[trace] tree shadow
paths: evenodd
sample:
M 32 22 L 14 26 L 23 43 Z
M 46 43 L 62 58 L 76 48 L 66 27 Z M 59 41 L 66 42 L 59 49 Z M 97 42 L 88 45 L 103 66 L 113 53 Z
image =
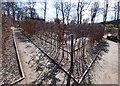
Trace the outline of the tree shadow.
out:
M 101 40 L 101 41 L 96 43 L 95 46 L 94 45 L 91 49 L 92 57 L 91 56 L 92 59 L 96 58 L 95 62 L 97 63 L 99 60 L 102 60 L 102 56 L 107 53 L 109 52 L 108 47 L 109 47 L 109 43 L 105 40 Z M 92 86 L 92 73 L 93 65 L 90 70 L 86 75 L 82 82 L 83 84 L 83 86 Z M 95 64 L 94 62 L 93 66 Z M 83 81 L 84 81 L 84 82 L 83 83 Z
M 100 61 L 102 58 L 101 57 L 106 53 L 108 53 L 109 49 L 108 51 L 109 44 L 106 40 L 102 40 L 96 44 L 91 50 L 93 54 L 93 55 L 97 55 L 97 57 Z
M 31 83 L 36 84 L 42 85 L 46 84 L 50 84 L 51 86 L 55 86 L 59 83 L 62 85 L 63 84 L 64 86 L 65 82 L 65 81 L 62 80 L 62 82 L 60 78 L 61 76 L 58 74 L 60 74 L 64 73 L 63 76 L 64 74 L 64 78 L 66 78 L 66 75 L 58 66 L 53 63 L 54 62 L 48 61 L 50 62 L 46 62 L 50 64 L 47 64 L 44 66 L 43 71 L 46 70 L 48 71 L 41 73 L 43 74 L 38 75 L 37 79 Z M 59 77 L 56 76 L 58 75 Z M 38 69 L 37 71 L 39 71 Z M 39 64 L 38 63 L 38 65 L 39 65 Z M 60 82 L 61 82 L 62 83 L 60 83 Z
M 15 31 L 15 35 L 17 38 L 18 39 L 22 42 L 30 42 L 22 33 L 22 31 L 21 33 L 18 29 L 16 33 Z

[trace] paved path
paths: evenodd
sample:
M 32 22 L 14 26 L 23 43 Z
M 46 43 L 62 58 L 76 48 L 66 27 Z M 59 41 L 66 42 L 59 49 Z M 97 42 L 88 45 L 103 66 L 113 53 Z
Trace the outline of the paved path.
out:
M 102 59 L 98 61 L 95 65 L 94 70 L 92 74 L 93 74 L 93 83 L 98 84 L 118 84 L 118 43 L 117 43 L 107 40 L 107 41 L 109 45 L 108 49 L 108 53 L 103 53 L 105 54 L 101 57 Z
M 25 74 L 25 79 L 24 79 L 20 82 L 17 84 L 29 84 L 33 81 L 34 81 L 36 77 L 36 73 L 32 70 L 28 64 L 28 62 L 31 58 L 35 47 L 31 42 L 29 42 L 27 38 L 21 34 L 20 30 L 17 29 L 12 27 L 13 31 L 15 35 L 16 42 L 18 49 L 20 57 L 21 63 L 23 68 L 24 76 Z
M 120 44 L 119 42 L 118 49 L 118 78 L 119 76 L 118 82 L 119 86 L 120 86 Z

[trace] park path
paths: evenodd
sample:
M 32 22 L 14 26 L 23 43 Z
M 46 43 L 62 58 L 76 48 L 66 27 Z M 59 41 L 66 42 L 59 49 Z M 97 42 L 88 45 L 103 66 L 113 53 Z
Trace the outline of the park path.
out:
M 29 43 L 29 40 L 24 36 L 23 35 L 20 31 L 20 29 L 12 27 L 13 33 L 15 37 L 16 42 L 18 49 L 19 54 L 21 63 L 23 70 L 25 78 L 17 84 L 32 84 L 30 83 L 36 79 L 36 75 L 35 71 L 31 69 L 28 63 L 31 58 L 32 57 L 34 53 L 35 47 L 30 41 Z
M 93 77 L 92 82 L 95 84 L 118 84 L 118 43 L 113 42 L 106 39 L 105 39 L 109 45 L 108 49 L 108 53 L 104 53 L 101 58 L 101 60 L 99 60 L 96 62 L 94 67 L 92 68 L 94 68 L 92 72 L 92 77 L 93 75 L 92 79 Z

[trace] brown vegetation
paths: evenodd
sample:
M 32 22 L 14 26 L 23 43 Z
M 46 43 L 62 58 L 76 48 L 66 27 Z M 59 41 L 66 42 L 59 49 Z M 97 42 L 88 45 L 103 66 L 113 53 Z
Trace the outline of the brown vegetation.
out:
M 2 78 L 0 80 L 1 84 L 0 82 L 0 86 L 2 84 L 9 84 L 13 82 L 21 77 L 20 74 L 18 66 L 16 53 L 15 48 L 13 42 L 13 38 L 12 31 L 10 27 L 12 24 L 11 20 L 10 18 L 6 16 L 2 16 L 2 57 L 0 59 L 2 60 L 2 64 L 0 65 L 2 65 L 1 69 L 3 70 L 0 71 L 0 75 L 2 72 L 2 76 L 1 74 Z
M 11 33 L 11 31 L 10 27 L 12 23 L 11 22 L 10 18 L 6 16 L 2 16 L 2 48 L 3 52 L 2 53 L 4 52 L 5 48 L 6 41 L 8 40 Z
M 103 38 L 104 32 L 104 27 L 102 25 L 96 24 L 68 24 L 70 25 L 56 23 L 56 21 L 57 21 L 59 20 L 55 20 L 55 24 L 54 22 L 48 22 L 44 23 L 39 20 L 35 20 L 29 19 L 30 20 L 25 20 L 21 22 L 20 21 L 20 26 L 27 32 L 32 35 L 33 35 L 39 32 L 39 31 L 42 32 L 42 31 L 45 32 L 49 33 L 51 32 L 56 34 L 57 36 L 58 34 L 58 38 L 59 40 L 58 41 L 62 40 L 62 37 L 64 33 L 69 34 L 75 34 L 77 38 L 83 37 L 87 37 L 91 39 L 91 41 L 96 42 L 94 41 L 99 41 Z

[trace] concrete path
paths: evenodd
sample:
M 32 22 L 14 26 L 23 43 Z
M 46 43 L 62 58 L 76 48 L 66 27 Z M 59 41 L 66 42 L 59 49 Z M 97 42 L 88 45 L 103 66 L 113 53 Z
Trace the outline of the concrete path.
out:
M 25 79 L 24 79 L 17 84 L 32 84 L 30 83 L 36 79 L 36 75 L 35 71 L 32 70 L 28 64 L 28 62 L 31 58 L 33 56 L 33 52 L 35 48 L 35 46 L 30 42 L 29 42 L 27 38 L 21 34 L 20 30 L 17 29 L 12 27 L 13 31 L 13 32 L 15 35 L 16 42 L 18 49 L 20 57 L 21 65 L 22 63 L 23 70 L 25 77 Z
M 100 58 L 102 59 L 97 61 L 99 62 L 96 62 L 94 67 L 92 68 L 94 68 L 92 72 L 93 77 L 92 82 L 95 84 L 118 84 L 118 43 L 113 42 L 106 39 L 109 45 L 108 49 L 108 53 L 104 53 L 104 55 Z

